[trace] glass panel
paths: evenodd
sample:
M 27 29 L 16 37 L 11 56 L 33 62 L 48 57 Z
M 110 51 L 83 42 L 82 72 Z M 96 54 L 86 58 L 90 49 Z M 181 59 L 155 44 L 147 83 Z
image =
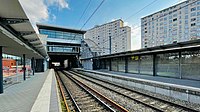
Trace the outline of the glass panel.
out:
M 110 70 L 109 69 L 109 60 L 106 60 L 106 69 Z
M 3 57 L 2 59 L 3 81 L 3 87 L 6 88 L 12 85 L 23 81 L 23 71 L 22 66 L 23 68 L 22 58 L 20 57 L 15 56 L 6 54 L 3 54 L 2 57 Z M 26 72 L 26 76 L 32 75 L 32 70 L 30 65 L 31 65 L 30 59 L 26 59 L 25 62 Z
M 139 73 L 138 64 L 139 56 L 131 56 L 133 57 L 129 57 L 128 60 L 128 72 L 131 73 Z
M 160 76 L 176 77 L 179 78 L 179 54 L 177 53 L 167 53 L 163 54 L 158 54 L 156 58 L 157 58 L 157 75 Z
M 182 52 L 181 68 L 182 77 L 185 78 L 191 79 L 195 79 L 200 80 L 200 50 L 195 50 L 197 51 L 188 51 Z
M 153 74 L 153 55 L 144 55 L 146 56 L 141 56 L 140 59 L 141 59 L 140 66 L 140 74 L 154 75 Z
M 62 39 L 73 40 L 77 40 L 81 41 L 81 40 L 83 36 L 83 34 L 73 33 L 69 32 L 65 32 L 50 30 L 40 29 L 40 33 L 43 34 L 48 35 L 48 38 L 57 38 Z
M 125 58 L 119 58 L 118 63 L 118 71 L 123 72 L 125 72 Z
M 79 51 L 78 52 L 78 47 L 74 47 L 62 46 L 48 46 L 48 48 L 47 48 L 49 52 L 69 52 L 78 53 Z
M 112 67 L 111 68 L 112 71 L 118 71 L 118 65 L 117 58 L 113 58 L 115 59 L 112 59 L 111 64 Z

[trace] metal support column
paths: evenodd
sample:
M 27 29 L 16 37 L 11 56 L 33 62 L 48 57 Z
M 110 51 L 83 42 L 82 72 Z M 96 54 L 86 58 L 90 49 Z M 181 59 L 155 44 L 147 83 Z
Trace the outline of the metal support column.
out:
M 178 78 L 182 79 L 181 66 L 182 60 L 181 51 L 179 51 L 179 75 L 180 77 Z
M 23 79 L 26 80 L 26 70 L 25 63 L 26 65 L 25 58 L 25 54 L 23 54 Z
M 128 73 L 128 57 L 125 57 L 125 73 Z
M 156 54 L 153 54 L 153 76 L 156 76 L 157 74 L 157 65 L 156 58 Z
M 19 78 L 18 69 L 18 59 L 16 59 L 16 70 L 17 82 L 19 82 Z
M 3 69 L 2 60 L 2 46 L 0 46 L 0 94 L 3 93 L 3 74 L 2 67 Z
M 35 73 L 35 61 L 34 57 L 32 57 L 31 62 L 32 74 L 33 76 Z
M 111 49 L 112 45 L 111 47 L 112 42 L 111 41 L 111 36 L 109 36 L 109 43 L 110 55 L 111 53 Z

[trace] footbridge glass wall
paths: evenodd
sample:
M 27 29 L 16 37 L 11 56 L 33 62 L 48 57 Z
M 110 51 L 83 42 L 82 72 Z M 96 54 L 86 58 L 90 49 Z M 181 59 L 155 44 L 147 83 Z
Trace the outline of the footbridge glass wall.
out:
M 111 71 L 122 72 L 126 72 L 126 68 L 124 67 L 127 67 L 127 72 L 130 73 L 141 75 L 149 75 L 166 77 L 179 78 L 189 79 L 200 80 L 200 50 L 198 50 L 192 49 L 194 50 L 170 52 L 166 53 L 161 53 L 146 55 L 137 55 L 111 58 L 101 59 L 101 69 L 108 69 L 108 71 L 110 67 L 109 60 L 111 60 Z M 126 63 L 126 58 L 127 60 L 127 66 Z

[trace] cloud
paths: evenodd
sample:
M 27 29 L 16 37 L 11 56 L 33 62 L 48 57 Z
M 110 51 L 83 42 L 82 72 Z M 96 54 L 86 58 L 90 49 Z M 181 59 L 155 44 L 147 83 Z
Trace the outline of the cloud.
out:
M 137 25 L 131 25 L 127 22 L 124 22 L 124 26 L 128 26 L 131 27 L 131 50 L 134 50 L 142 48 L 141 47 L 141 27 L 140 27 Z
M 46 0 L 47 5 L 50 6 L 56 6 L 60 8 L 58 9 L 68 8 L 69 10 L 69 4 L 64 0 Z
M 69 8 L 69 4 L 64 0 L 19 0 L 19 1 L 23 8 L 31 23 L 37 33 L 38 33 L 37 26 L 36 28 L 36 23 L 39 23 L 47 21 L 54 21 L 56 20 L 56 16 L 55 15 L 50 13 L 48 10 L 49 7 L 52 6 L 59 7 L 59 9 L 68 8 Z
M 188 0 L 178 0 L 178 3 L 180 3 Z
M 34 28 L 37 33 L 37 29 L 35 24 L 38 22 L 47 21 L 49 17 L 48 9 L 46 5 L 44 4 L 43 0 L 19 0 L 19 1 L 23 8 L 30 21 Z

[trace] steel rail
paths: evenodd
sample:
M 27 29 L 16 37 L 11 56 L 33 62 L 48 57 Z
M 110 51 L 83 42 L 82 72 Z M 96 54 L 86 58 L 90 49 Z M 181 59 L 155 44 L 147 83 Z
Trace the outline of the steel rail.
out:
M 60 81 L 59 83 L 60 83 L 60 85 L 62 84 L 64 88 L 64 87 L 70 98 L 73 103 L 73 104 L 77 112 L 81 112 L 81 110 L 80 109 L 76 102 L 74 99 L 68 88 L 64 84 L 59 75 L 58 75 L 60 73 L 56 72 L 57 73 L 57 77 Z M 67 105 L 67 101 L 66 101 L 65 95 L 64 96 L 65 101 L 64 102 L 66 102 Z M 63 93 L 64 94 L 64 92 Z M 60 82 L 61 82 L 61 83 Z M 68 109 L 69 109 L 69 108 Z M 70 111 L 69 111 L 70 112 Z
M 119 111 L 124 112 L 128 112 L 128 110 L 123 107 L 110 99 L 105 96 L 92 88 L 82 82 L 81 81 L 69 76 L 69 75 L 73 75 L 72 74 L 68 72 L 64 72 L 62 73 L 67 74 L 65 75 L 74 81 L 88 89 L 90 91 L 94 93 L 96 93 L 94 94 L 100 97 L 100 99 L 102 99 L 107 103 L 112 106 Z
M 80 75 L 78 76 L 80 77 L 91 82 L 96 84 L 102 87 L 114 92 L 128 98 L 135 101 L 136 102 L 148 107 L 159 112 L 165 112 L 159 108 L 156 108 L 156 107 L 143 102 L 137 99 L 135 99 L 120 92 L 114 90 L 108 87 L 102 85 L 98 83 L 85 78 L 81 76 L 79 76 L 81 75 L 74 72 L 70 72 L 72 71 L 69 72 L 76 74 L 76 75 Z
M 116 86 L 120 88 L 125 89 L 129 91 L 131 91 L 144 96 L 147 97 L 157 100 L 161 102 L 169 104 L 174 106 L 178 108 L 181 108 L 187 111 L 192 112 L 198 112 L 200 111 L 187 107 L 186 107 L 182 105 L 178 104 L 165 100 L 152 96 L 146 94 L 132 89 L 125 87 L 124 87 L 120 85 L 109 82 L 104 80 L 89 76 L 87 76 L 93 78 L 93 79 L 101 81 L 105 83 L 112 84 L 110 85 Z M 81 73 L 77 71 L 73 71 L 74 73 L 78 73 L 83 75 L 85 73 Z M 164 110 L 158 109 L 161 111 L 162 111 Z M 140 100 L 139 102 L 141 102 Z M 144 105 L 146 105 L 145 103 Z
M 57 77 L 57 72 L 56 74 L 56 79 L 58 83 L 58 84 L 61 94 L 62 97 L 65 105 L 65 107 L 67 110 L 67 112 L 70 112 L 68 105 L 66 101 L 66 100 L 63 89 L 62 89 L 60 80 L 58 76 Z

